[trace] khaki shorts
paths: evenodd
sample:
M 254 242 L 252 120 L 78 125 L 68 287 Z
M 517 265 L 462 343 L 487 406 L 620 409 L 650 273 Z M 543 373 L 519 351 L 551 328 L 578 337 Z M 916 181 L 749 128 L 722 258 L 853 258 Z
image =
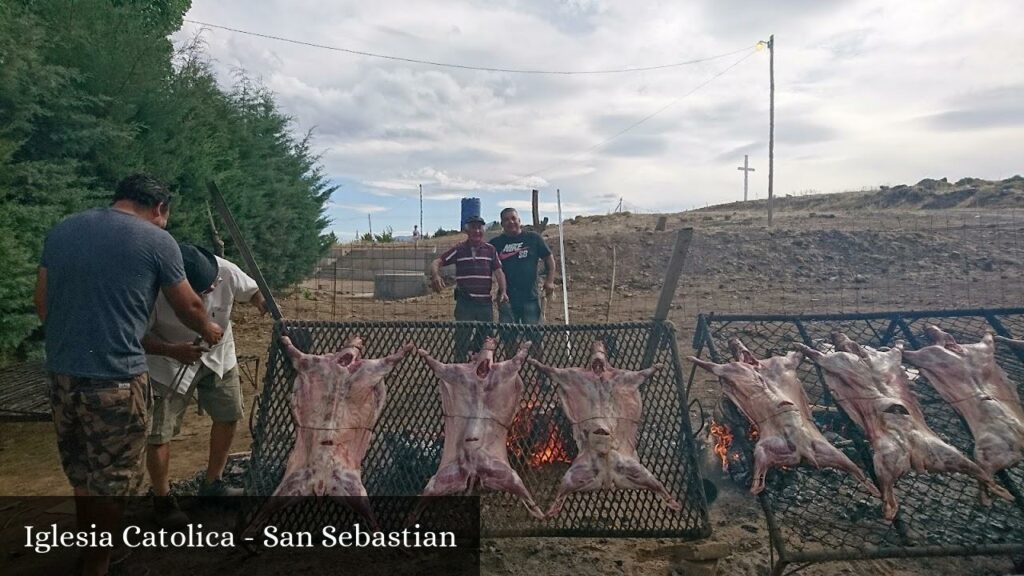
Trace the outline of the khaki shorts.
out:
M 50 399 L 57 436 L 58 449 L 63 469 L 73 487 L 87 489 L 91 494 L 99 496 L 127 496 L 137 493 L 143 479 L 142 463 L 149 420 L 149 409 L 152 403 L 148 374 L 144 373 L 129 380 L 119 381 L 89 379 L 54 373 L 49 373 Z
M 196 389 L 199 406 L 210 415 L 213 422 L 235 422 L 243 418 L 244 408 L 237 366 L 226 372 L 222 378 L 203 365 L 196 375 Z M 149 445 L 159 445 L 167 443 L 180 432 L 184 415 L 191 398 L 167 392 L 158 386 L 151 414 L 152 425 L 147 440 Z

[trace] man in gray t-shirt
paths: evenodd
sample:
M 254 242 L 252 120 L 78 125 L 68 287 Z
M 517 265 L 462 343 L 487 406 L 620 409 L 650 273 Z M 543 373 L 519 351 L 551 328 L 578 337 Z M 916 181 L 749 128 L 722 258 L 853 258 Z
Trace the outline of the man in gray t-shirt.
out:
M 119 183 L 112 206 L 72 215 L 52 228 L 45 241 L 38 274 L 34 301 L 45 330 L 46 363 L 50 382 L 50 397 L 62 466 L 77 496 L 126 496 L 136 491 L 143 477 L 141 467 L 148 425 L 148 407 L 151 401 L 145 354 L 141 343 L 158 291 L 162 291 L 180 319 L 212 345 L 218 343 L 224 331 L 208 316 L 202 302 L 186 281 L 180 250 L 172 237 L 163 229 L 167 224 L 171 194 L 163 184 L 145 175 L 132 175 Z M 120 531 L 122 509 L 117 500 L 76 500 L 80 531 L 95 523 L 98 531 Z M 83 573 L 106 574 L 110 549 L 87 549 L 83 555 Z

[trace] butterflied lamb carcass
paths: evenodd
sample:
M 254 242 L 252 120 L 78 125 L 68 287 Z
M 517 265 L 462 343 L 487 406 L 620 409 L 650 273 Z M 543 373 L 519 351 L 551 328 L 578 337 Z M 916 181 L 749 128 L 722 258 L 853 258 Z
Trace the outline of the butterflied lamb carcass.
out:
M 898 341 L 894 347 L 884 351 L 857 344 L 841 333 L 836 332 L 831 335 L 836 351 L 827 354 L 798 343 L 797 347 L 823 371 L 826 383 L 836 401 L 846 413 L 865 433 L 872 449 L 874 468 L 883 499 L 883 516 L 888 520 L 894 519 L 899 507 L 894 490 L 896 482 L 907 472 L 964 473 L 978 480 L 983 495 L 986 489 L 1004 498 L 1011 498 L 1006 490 L 994 482 L 991 476 L 955 448 L 942 440 L 928 427 L 916 397 L 912 394 L 908 377 L 901 364 L 904 343 Z
M 690 361 L 718 376 L 725 394 L 758 430 L 758 440 L 754 449 L 754 472 L 750 492 L 756 495 L 764 490 L 766 473 L 772 467 L 808 465 L 818 468 L 833 468 L 845 471 L 861 483 L 872 495 L 879 496 L 879 491 L 868 479 L 863 471 L 838 449 L 826 440 L 813 422 L 809 402 L 796 370 L 804 357 L 798 352 L 791 352 L 784 356 L 758 359 L 736 337 L 728 342 L 735 361 L 721 364 L 690 357 Z
M 1024 456 L 1024 413 L 1016 387 L 1008 382 L 1007 375 L 995 361 L 995 343 L 992 334 L 986 334 L 979 342 L 972 344 L 958 344 L 953 337 L 936 326 L 930 325 L 925 328 L 925 332 L 933 344 L 915 351 L 904 351 L 903 358 L 909 363 L 918 368 L 945 401 L 951 405 L 965 420 L 974 438 L 974 460 L 990 475 L 1021 461 Z
M 548 376 L 555 383 L 564 410 L 572 426 L 573 437 L 580 451 L 563 478 L 554 501 L 547 512 L 547 518 L 559 514 L 567 496 L 575 492 L 608 489 L 642 489 L 657 493 L 672 510 L 681 511 L 681 505 L 655 477 L 639 462 L 636 450 L 636 438 L 642 415 L 642 399 L 638 387 L 661 366 L 656 365 L 642 371 L 631 371 L 616 369 L 609 364 L 604 344 L 598 340 L 592 344 L 592 353 L 587 368 L 554 368 L 531 359 L 531 363 Z
M 515 470 L 510 467 L 507 451 L 507 436 L 524 388 L 523 382 L 518 373 L 526 358 L 530 343 L 523 343 L 514 357 L 503 362 L 493 363 L 496 341 L 488 336 L 480 350 L 469 363 L 443 364 L 420 348 L 419 353 L 440 380 L 440 392 L 444 422 L 444 443 L 439 469 L 429 481 L 421 496 L 440 496 L 466 492 L 477 486 L 490 490 L 506 491 L 519 498 L 533 517 L 543 518 L 543 514 Z
M 385 404 L 386 397 L 385 378 L 405 355 L 415 349 L 410 342 L 387 357 L 376 359 L 362 359 L 364 343 L 360 336 L 351 336 L 337 353 L 323 355 L 308 355 L 296 348 L 288 337 L 282 337 L 281 342 L 292 365 L 297 372 L 291 397 L 291 410 L 296 428 L 295 444 L 289 456 L 283 477 L 268 505 L 261 510 L 259 518 L 268 519 L 271 514 L 302 496 L 324 496 L 338 498 L 377 526 L 361 477 L 361 464 L 373 435 L 373 429 Z

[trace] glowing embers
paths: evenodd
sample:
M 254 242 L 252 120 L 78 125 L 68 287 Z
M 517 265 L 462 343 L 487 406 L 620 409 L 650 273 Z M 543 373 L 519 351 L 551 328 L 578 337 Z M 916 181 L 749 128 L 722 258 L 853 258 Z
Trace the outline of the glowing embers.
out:
M 551 404 L 543 406 L 536 392 L 527 399 L 524 405 L 514 416 L 510 430 L 508 449 L 517 461 L 524 462 L 527 467 L 535 469 L 554 463 L 570 463 L 574 454 L 569 453 L 570 440 L 568 426 L 560 426 L 558 408 Z

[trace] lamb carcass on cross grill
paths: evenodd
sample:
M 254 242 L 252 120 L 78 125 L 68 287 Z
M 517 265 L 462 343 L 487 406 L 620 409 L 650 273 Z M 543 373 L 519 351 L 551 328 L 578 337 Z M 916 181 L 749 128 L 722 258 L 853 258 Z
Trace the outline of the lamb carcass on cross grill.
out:
M 387 357 L 375 359 L 362 359 L 364 341 L 359 335 L 350 337 L 337 353 L 322 355 L 312 355 L 301 352 L 286 336 L 281 338 L 281 343 L 296 373 L 290 405 L 295 425 L 295 444 L 289 456 L 283 478 L 274 493 L 270 503 L 259 514 L 265 520 L 274 512 L 303 496 L 324 496 L 338 498 L 377 526 L 361 476 L 361 465 L 373 435 L 373 429 L 385 404 L 386 396 L 385 378 L 405 355 L 414 350 L 413 344 L 408 343 Z
M 891 348 L 884 351 L 857 344 L 841 332 L 833 332 L 832 339 L 836 352 L 824 353 L 799 343 L 795 345 L 823 371 L 826 383 L 836 401 L 846 413 L 865 433 L 872 449 L 874 468 L 883 499 L 883 517 L 892 521 L 899 508 L 894 489 L 896 483 L 906 472 L 964 473 L 978 480 L 983 495 L 986 489 L 1004 498 L 1011 499 L 1009 493 L 995 482 L 990 475 L 952 446 L 943 441 L 928 427 L 916 397 L 912 394 L 908 376 L 901 364 L 904 343 L 898 342 Z
M 531 363 L 548 376 L 556 385 L 563 409 L 572 424 L 573 437 L 580 452 L 563 477 L 554 501 L 547 512 L 547 518 L 560 513 L 567 495 L 575 492 L 608 489 L 640 489 L 652 491 L 660 496 L 668 507 L 676 511 L 681 510 L 681 505 L 654 475 L 640 463 L 636 451 L 636 438 L 642 415 L 642 399 L 638 387 L 661 366 L 656 365 L 642 371 L 631 371 L 616 369 L 609 364 L 605 347 L 601 340 L 593 343 L 588 367 L 583 368 L 555 368 L 531 359 Z
M 518 373 L 526 358 L 530 342 L 523 343 L 514 357 L 503 362 L 493 363 L 496 341 L 488 336 L 480 350 L 469 363 L 443 364 L 422 349 L 418 351 L 438 378 L 444 421 L 444 444 L 439 468 L 422 493 L 424 497 L 448 495 L 468 491 L 478 485 L 484 489 L 505 491 L 519 498 L 533 517 L 545 517 L 518 474 L 510 465 L 507 452 L 507 436 L 524 388 L 523 382 Z
M 979 342 L 972 344 L 958 344 L 953 337 L 936 326 L 930 325 L 925 328 L 925 332 L 933 344 L 915 351 L 904 351 L 903 358 L 909 363 L 918 368 L 943 399 L 953 407 L 965 420 L 974 439 L 974 460 L 990 475 L 1020 462 L 1024 457 L 1024 413 L 1016 387 L 1008 382 L 1007 375 L 995 360 L 995 342 L 992 334 L 986 334 Z M 1013 346 L 1015 341 L 1005 340 Z
M 845 471 L 855 478 L 871 495 L 879 496 L 879 491 L 868 479 L 863 471 L 838 449 L 826 440 L 813 421 L 808 399 L 796 370 L 804 357 L 798 352 L 791 352 L 784 356 L 759 359 L 736 337 L 728 342 L 735 361 L 721 364 L 690 357 L 690 361 L 717 376 L 725 394 L 758 430 L 758 440 L 754 449 L 754 471 L 750 492 L 757 495 L 764 490 L 766 473 L 770 468 L 808 464 L 816 468 L 828 467 Z

